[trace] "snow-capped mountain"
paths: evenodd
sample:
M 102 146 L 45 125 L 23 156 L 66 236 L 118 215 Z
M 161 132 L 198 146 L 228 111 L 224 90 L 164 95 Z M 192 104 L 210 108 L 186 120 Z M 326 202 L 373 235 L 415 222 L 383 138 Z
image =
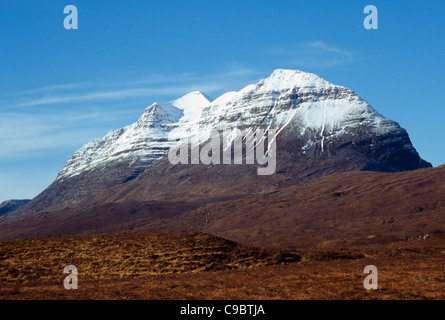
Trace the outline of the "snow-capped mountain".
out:
M 155 103 L 149 106 L 137 122 L 121 129 L 111 131 L 104 137 L 86 144 L 70 158 L 52 185 L 21 210 L 30 212 L 51 211 L 73 206 L 89 196 L 134 179 L 153 165 L 155 161 L 163 158 L 171 147 L 178 143 L 179 139 L 189 136 L 202 142 L 209 138 L 211 130 L 244 129 L 273 129 L 277 131 L 278 174 L 288 175 L 282 180 L 288 183 L 297 183 L 304 177 L 316 178 L 333 172 L 356 170 L 402 171 L 432 166 L 420 158 L 412 145 L 407 132 L 395 122 L 384 117 L 350 89 L 333 84 L 315 75 L 296 70 L 279 70 L 274 71 L 270 76 L 237 92 L 228 92 L 211 102 L 205 94 L 195 91 L 169 103 Z M 230 141 L 234 139 L 237 134 L 230 134 L 223 138 Z M 157 173 L 165 171 L 155 168 Z
M 184 125 L 189 121 L 199 116 L 201 110 L 210 104 L 208 97 L 197 91 L 188 94 L 174 101 L 167 103 L 154 103 L 148 107 L 140 118 L 135 123 L 120 129 L 110 131 L 105 137 L 98 139 L 86 144 L 71 157 L 58 175 L 57 180 L 62 180 L 66 178 L 80 174 L 83 172 L 104 166 L 110 162 L 131 161 L 130 165 L 137 164 L 135 169 L 143 169 L 153 161 L 163 156 L 175 142 L 173 141 L 168 141 L 168 134 L 179 125 Z
M 202 141 L 209 137 L 212 129 L 223 130 L 229 128 L 250 128 L 254 129 L 259 127 L 276 129 L 278 133 L 286 128 L 291 130 L 306 140 L 305 146 L 301 149 L 302 154 L 312 146 L 317 145 L 324 153 L 327 145 L 337 138 L 358 128 L 372 134 L 381 135 L 403 131 L 396 122 L 389 120 L 378 113 L 365 101 L 358 96 L 351 90 L 341 86 L 334 85 L 316 75 L 295 70 L 284 70 L 280 69 L 274 71 L 270 77 L 261 81 L 254 85 L 250 85 L 238 92 L 228 92 L 202 108 L 201 116 L 183 126 L 179 126 L 170 133 L 170 137 L 177 137 L 182 136 L 187 132 L 192 136 L 200 135 Z

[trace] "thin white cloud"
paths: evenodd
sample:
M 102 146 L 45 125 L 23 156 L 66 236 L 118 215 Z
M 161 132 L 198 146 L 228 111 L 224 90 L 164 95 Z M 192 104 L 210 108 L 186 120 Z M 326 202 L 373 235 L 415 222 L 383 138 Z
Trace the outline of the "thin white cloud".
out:
M 46 86 L 39 88 L 26 91 L 23 91 L 16 94 L 18 95 L 27 95 L 39 93 L 50 92 L 66 90 L 71 89 L 76 89 L 92 85 L 94 83 L 92 82 L 80 82 L 82 83 L 77 83 L 63 84 Z
M 22 107 L 53 104 L 62 104 L 78 102 L 114 100 L 119 100 L 127 98 L 159 95 L 160 96 L 165 95 L 182 94 L 185 92 L 194 91 L 195 86 L 184 87 L 180 86 L 178 87 L 148 88 L 129 89 L 109 91 L 100 91 L 74 95 L 54 95 L 41 97 L 12 105 L 11 107 Z M 218 86 L 208 86 L 204 88 L 210 91 L 218 89 Z
M 284 64 L 297 68 L 318 69 L 340 66 L 350 64 L 356 60 L 356 54 L 351 50 L 328 44 L 322 41 L 315 41 L 289 47 L 278 47 L 267 51 L 268 54 L 273 55 L 281 59 Z
M 151 75 L 145 79 L 132 79 L 120 82 L 87 82 L 45 86 L 11 95 L 10 99 L 15 102 L 0 101 L 0 136 L 0 160 L 23 159 L 29 157 L 31 153 L 37 156 L 42 155 L 51 150 L 75 150 L 92 139 L 101 137 L 109 131 L 134 122 L 142 113 L 145 107 L 157 101 L 169 101 L 177 98 L 192 91 L 199 90 L 216 98 L 218 94 L 231 90 L 239 90 L 258 74 L 255 70 L 235 63 L 227 66 L 223 72 L 206 74 L 192 73 L 182 73 L 174 75 Z M 39 106 L 43 108 L 34 108 Z
M 95 138 L 101 137 L 107 132 L 112 129 L 116 119 L 128 119 L 129 122 L 134 121 L 134 115 L 139 113 L 137 110 L 127 109 L 108 110 L 95 110 L 88 112 L 81 112 L 75 113 L 68 110 L 62 110 L 55 113 L 28 114 L 24 113 L 0 113 L 0 152 L 0 160 L 8 160 L 28 158 L 31 156 L 37 156 L 51 150 L 70 150 L 73 152 L 82 145 Z
M 168 96 L 177 98 L 189 92 L 197 90 L 201 91 L 210 95 L 213 93 L 222 93 L 229 90 L 239 89 L 236 85 L 246 84 L 246 79 L 250 79 L 257 73 L 252 69 L 232 64 L 227 71 L 205 75 L 193 73 L 184 73 L 173 75 L 166 75 L 154 74 L 144 79 L 132 80 L 124 82 L 109 83 L 99 82 L 86 82 L 47 86 L 18 93 L 11 98 L 15 102 L 6 101 L 0 102 L 5 107 L 14 108 L 47 105 L 76 103 L 97 102 L 114 100 L 115 101 L 138 97 L 152 97 L 156 100 L 150 102 L 158 101 L 163 97 Z

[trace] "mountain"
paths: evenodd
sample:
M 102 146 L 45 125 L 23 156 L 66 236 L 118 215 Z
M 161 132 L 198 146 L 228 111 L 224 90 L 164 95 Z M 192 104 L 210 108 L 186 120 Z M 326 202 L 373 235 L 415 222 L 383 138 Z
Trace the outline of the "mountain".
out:
M 1 203 L 0 204 L 0 216 L 8 213 L 18 209 L 23 206 L 30 202 L 31 200 L 26 199 L 24 200 L 16 200 L 12 199 L 14 200 L 8 200 Z
M 217 201 L 223 199 L 250 195 L 312 181 L 333 173 L 358 170 L 396 172 L 431 167 L 431 163 L 422 160 L 412 145 L 407 132 L 394 121 L 387 119 L 351 90 L 331 83 L 315 75 L 296 70 L 277 69 L 267 78 L 236 92 L 228 92 L 213 101 L 200 92 L 192 92 L 170 103 L 155 103 L 149 106 L 137 122 L 121 129 L 111 131 L 103 138 L 90 142 L 77 151 L 68 161 L 54 182 L 27 205 L 14 213 L 53 211 L 73 207 L 89 207 L 104 203 L 120 203 L 128 201 Z M 166 155 L 171 146 L 177 146 L 184 137 L 189 137 L 192 142 L 203 144 L 209 141 L 213 129 L 223 132 L 223 142 L 232 143 L 244 132 L 256 133 L 260 129 L 276 132 L 276 169 L 272 175 L 259 176 L 257 172 L 258 164 L 211 165 L 172 165 Z

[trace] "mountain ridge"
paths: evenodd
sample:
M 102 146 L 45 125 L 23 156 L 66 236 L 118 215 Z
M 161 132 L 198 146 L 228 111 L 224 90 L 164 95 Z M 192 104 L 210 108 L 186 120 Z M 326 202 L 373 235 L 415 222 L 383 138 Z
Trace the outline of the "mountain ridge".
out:
M 3 215 L 7 214 L 20 208 L 25 205 L 31 201 L 30 199 L 13 199 L 9 200 L 6 200 L 0 203 L 0 216 Z

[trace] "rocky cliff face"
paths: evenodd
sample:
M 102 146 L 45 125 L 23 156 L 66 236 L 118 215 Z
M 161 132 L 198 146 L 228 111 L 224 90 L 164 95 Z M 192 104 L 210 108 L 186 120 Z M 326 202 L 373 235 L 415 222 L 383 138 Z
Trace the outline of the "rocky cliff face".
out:
M 316 75 L 294 70 L 275 70 L 271 76 L 238 92 L 229 92 L 212 101 L 201 92 L 193 92 L 175 101 L 168 103 L 156 103 L 148 107 L 139 120 L 130 126 L 111 132 L 103 138 L 89 143 L 76 152 L 68 162 L 53 183 L 30 203 L 17 212 L 30 212 L 51 211 L 74 206 L 87 199 L 91 205 L 100 201 L 115 201 L 129 199 L 145 200 L 176 197 L 188 200 L 191 194 L 196 198 L 210 196 L 232 196 L 241 193 L 253 193 L 270 188 L 277 188 L 319 178 L 335 172 L 358 170 L 389 171 L 403 171 L 432 166 L 427 162 L 421 159 L 412 145 L 407 132 L 395 122 L 384 117 L 350 89 L 332 84 Z M 274 176 L 258 177 L 254 165 L 219 165 L 215 166 L 191 165 L 171 165 L 166 159 L 167 151 L 185 137 L 191 137 L 191 141 L 202 142 L 208 140 L 213 129 L 227 132 L 223 139 L 227 143 L 235 139 L 240 130 L 274 129 L 277 133 L 277 168 Z

